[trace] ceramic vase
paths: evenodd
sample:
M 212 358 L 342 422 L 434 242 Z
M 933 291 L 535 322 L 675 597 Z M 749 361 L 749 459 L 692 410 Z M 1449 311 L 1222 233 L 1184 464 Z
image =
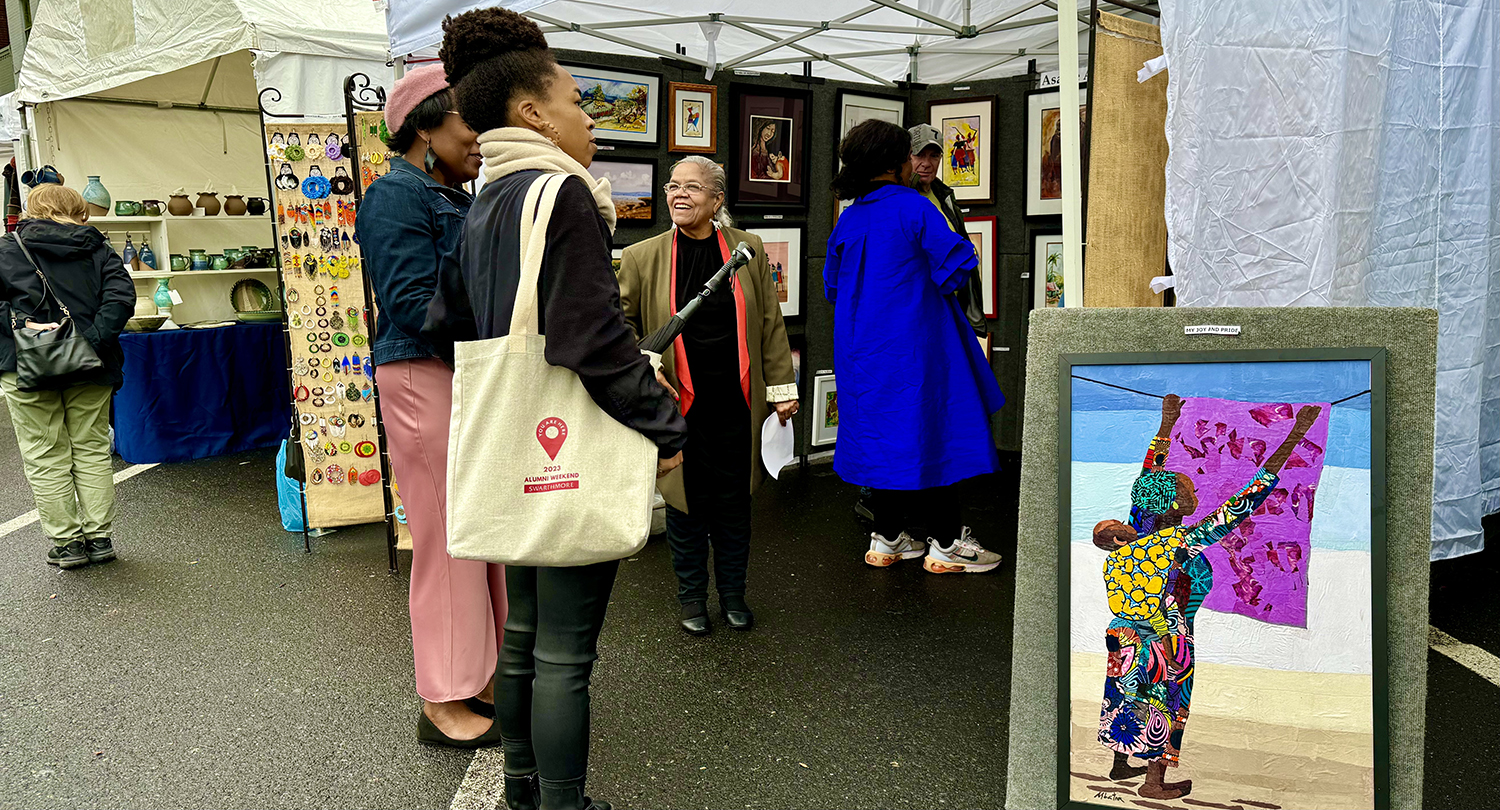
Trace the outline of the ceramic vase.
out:
M 242 195 L 227 195 L 223 205 L 224 214 L 228 216 L 241 216 L 245 214 L 247 210 L 247 205 Z
M 141 296 L 136 299 L 134 314 L 135 317 L 147 317 L 157 315 L 157 307 L 152 297 L 148 296 Z
M 159 270 L 157 258 L 149 244 L 149 239 L 143 236 L 143 243 L 137 256 L 138 262 L 143 267 L 148 267 L 151 271 Z
M 215 192 L 209 192 L 205 191 L 200 193 L 196 203 L 196 207 L 204 209 L 205 216 L 217 216 L 221 209 L 221 204 Z
M 264 215 L 267 211 L 268 201 L 266 198 L 252 197 L 246 201 L 248 213 L 253 216 L 259 216 Z
M 100 176 L 89 176 L 87 184 L 83 190 L 82 195 L 89 207 L 90 216 L 106 216 L 110 214 L 111 195 L 100 181 Z
M 190 216 L 195 208 L 186 195 L 171 195 L 167 208 L 168 212 L 174 216 Z
M 158 286 L 154 294 L 153 299 L 159 314 L 163 314 L 170 315 L 173 304 L 169 287 L 170 278 L 162 278 L 158 280 Z

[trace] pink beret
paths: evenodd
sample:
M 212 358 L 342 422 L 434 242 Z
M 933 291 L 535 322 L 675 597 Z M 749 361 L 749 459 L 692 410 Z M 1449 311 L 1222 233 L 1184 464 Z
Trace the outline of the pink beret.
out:
M 388 97 L 385 112 L 386 127 L 393 135 L 397 133 L 415 107 L 431 96 L 449 87 L 444 68 L 441 64 L 434 64 L 409 71 L 396 82 Z

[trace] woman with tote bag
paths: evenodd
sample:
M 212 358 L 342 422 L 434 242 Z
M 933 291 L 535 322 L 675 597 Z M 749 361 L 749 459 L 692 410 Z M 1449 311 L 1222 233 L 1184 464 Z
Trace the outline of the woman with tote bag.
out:
M 598 464 L 639 471 L 619 482 L 650 499 L 652 455 L 660 476 L 679 465 L 687 433 L 685 422 L 625 323 L 609 253 L 615 213 L 608 183 L 594 180 L 586 171 L 596 149 L 575 81 L 555 60 L 536 24 L 515 12 L 492 8 L 467 12 L 447 21 L 441 56 L 465 121 L 480 135 L 486 183 L 469 212 L 459 263 L 443 267 L 422 335 L 455 367 L 454 422 L 450 432 L 449 483 L 450 553 L 474 553 L 475 532 L 460 531 L 454 522 L 508 526 L 521 493 L 566 497 L 584 475 L 588 486 L 611 483 L 597 472 Z M 497 691 L 508 807 L 607 808 L 584 795 L 589 739 L 589 680 L 619 559 L 632 549 L 598 547 L 595 537 L 621 535 L 620 527 L 581 512 L 571 521 L 558 518 L 552 531 L 517 524 L 514 548 L 496 553 L 505 558 L 508 607 Z M 554 403 L 571 415 L 537 421 L 526 459 L 545 452 L 534 476 L 513 478 L 514 468 L 531 462 L 515 457 L 484 457 L 483 449 L 503 426 L 493 423 L 543 411 L 568 384 L 581 389 L 620 434 L 588 446 L 598 425 L 580 426 L 576 401 Z M 533 391 L 515 388 L 512 369 L 527 362 L 545 353 L 545 366 L 529 370 L 538 381 Z M 506 482 L 499 498 L 482 497 L 492 481 Z M 617 522 L 634 526 L 642 516 L 626 508 Z M 604 448 L 581 459 L 578 447 Z M 535 547 L 536 537 L 548 538 L 551 547 Z

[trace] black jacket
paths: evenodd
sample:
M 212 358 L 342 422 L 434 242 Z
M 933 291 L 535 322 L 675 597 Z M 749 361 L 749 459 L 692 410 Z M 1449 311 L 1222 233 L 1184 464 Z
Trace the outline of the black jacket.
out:
M 973 331 L 980 337 L 984 337 L 989 331 L 982 300 L 982 282 L 979 274 L 983 266 L 982 261 L 965 285 L 960 286 L 956 294 Z M 931 187 L 932 192 L 939 202 L 941 210 L 956 232 L 962 236 L 967 233 L 955 193 L 938 178 L 934 178 Z M 918 183 L 913 177 L 913 188 Z
M 22 220 L 17 231 L 48 280 L 48 286 L 71 313 L 75 330 L 91 343 L 104 366 L 88 378 L 71 380 L 69 384 L 98 384 L 118 388 L 122 381 L 123 354 L 117 339 L 134 312 L 135 296 L 134 283 L 118 255 L 109 247 L 99 230 L 91 226 L 60 223 L 47 220 Z M 27 319 L 37 322 L 57 322 L 64 316 L 55 299 L 45 295 L 41 280 L 12 235 L 0 240 L 0 371 L 11 372 L 17 369 L 11 319 L 21 326 Z
M 547 231 L 547 245 L 539 278 L 540 332 L 546 335 L 546 358 L 550 364 L 575 371 L 593 400 L 615 419 L 654 441 L 662 458 L 674 456 L 687 442 L 687 425 L 669 394 L 661 387 L 624 318 L 617 281 L 610 263 L 611 235 L 583 181 L 570 177 L 562 183 Z M 525 170 L 485 184 L 467 215 L 459 263 L 443 263 L 422 335 L 451 367 L 455 342 L 490 339 L 508 334 L 520 276 L 519 235 L 523 202 L 530 186 L 541 172 Z

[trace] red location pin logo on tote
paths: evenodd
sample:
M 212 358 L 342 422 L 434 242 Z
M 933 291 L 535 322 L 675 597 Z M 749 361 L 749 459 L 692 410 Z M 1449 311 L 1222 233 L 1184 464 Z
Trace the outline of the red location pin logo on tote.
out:
M 555 460 L 558 453 L 567 438 L 568 428 L 564 421 L 555 417 L 549 417 L 540 422 L 537 429 L 537 438 L 551 460 Z

